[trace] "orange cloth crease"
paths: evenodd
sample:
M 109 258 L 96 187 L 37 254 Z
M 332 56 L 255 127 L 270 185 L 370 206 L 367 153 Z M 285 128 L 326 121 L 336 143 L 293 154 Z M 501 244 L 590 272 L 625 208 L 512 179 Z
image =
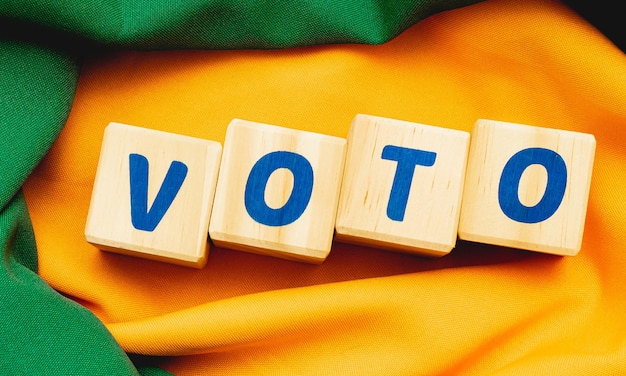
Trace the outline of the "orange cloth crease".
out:
M 626 276 L 626 247 L 623 242 L 626 147 L 626 57 L 597 31 L 559 2 L 494 0 L 442 13 L 420 22 L 389 43 L 380 46 L 336 45 L 273 51 L 204 51 L 122 52 L 85 62 L 70 119 L 48 156 L 28 180 L 24 188 L 38 243 L 41 276 L 53 287 L 88 307 L 102 320 L 127 352 L 164 356 L 161 366 L 177 374 L 290 374 L 429 375 L 626 374 L 626 300 L 622 294 Z M 450 255 L 436 260 L 334 242 L 329 259 L 317 266 L 211 247 L 207 267 L 197 270 L 101 252 L 85 242 L 83 232 L 104 126 L 115 121 L 223 142 L 227 123 L 238 118 L 344 137 L 355 114 L 362 113 L 469 131 L 478 117 L 595 134 L 597 147 L 583 246 L 577 257 L 558 257 L 460 241 Z

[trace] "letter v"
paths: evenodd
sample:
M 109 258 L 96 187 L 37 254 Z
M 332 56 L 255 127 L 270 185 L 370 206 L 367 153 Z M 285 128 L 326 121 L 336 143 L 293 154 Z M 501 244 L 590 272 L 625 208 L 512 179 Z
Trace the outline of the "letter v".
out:
M 167 172 L 163 182 L 149 210 L 148 209 L 148 175 L 149 163 L 145 156 L 138 154 L 129 154 L 130 193 L 131 221 L 133 226 L 137 229 L 151 232 L 155 229 L 169 208 L 181 187 L 184 181 L 188 171 L 188 167 L 184 163 L 177 161 L 172 161 Z

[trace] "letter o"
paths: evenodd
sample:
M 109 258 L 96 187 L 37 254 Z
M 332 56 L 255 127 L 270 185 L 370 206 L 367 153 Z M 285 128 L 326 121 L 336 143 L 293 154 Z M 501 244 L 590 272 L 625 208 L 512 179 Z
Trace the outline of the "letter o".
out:
M 524 223 L 538 223 L 550 218 L 556 211 L 560 205 L 564 196 L 567 182 L 567 167 L 561 156 L 554 151 L 543 148 L 526 148 L 513 155 L 505 165 L 502 172 L 499 185 L 498 196 L 499 204 L 505 215 L 513 220 Z M 520 180 L 524 171 L 530 166 L 535 164 L 543 166 L 547 172 L 547 185 L 543 197 L 535 206 L 526 206 L 520 202 L 518 193 Z
M 297 220 L 304 212 L 310 200 L 313 187 L 313 170 L 308 160 L 299 154 L 286 151 L 276 151 L 267 154 L 260 158 L 254 165 L 251 170 L 245 187 L 244 202 L 247 213 L 256 221 L 267 226 L 281 226 L 289 224 Z M 265 191 L 269 178 L 273 172 L 281 168 L 287 168 L 293 175 L 294 181 L 292 191 L 286 203 L 281 208 L 270 208 L 265 201 Z

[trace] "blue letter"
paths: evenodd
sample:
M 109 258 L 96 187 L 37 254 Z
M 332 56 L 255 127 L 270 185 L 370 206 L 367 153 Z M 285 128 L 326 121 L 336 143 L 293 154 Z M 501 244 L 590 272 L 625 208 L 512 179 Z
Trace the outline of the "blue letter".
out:
M 542 148 L 528 148 L 518 152 L 511 157 L 504 167 L 499 184 L 498 198 L 500 207 L 506 216 L 516 221 L 524 223 L 536 223 L 546 220 L 554 214 L 560 205 L 564 196 L 567 180 L 567 168 L 565 162 L 559 154 L 551 150 Z M 523 173 L 529 166 L 535 164 L 543 165 L 547 172 L 547 185 L 543 197 L 535 206 L 527 207 L 520 202 L 518 192 L 520 179 Z
M 277 151 L 266 154 L 258 160 L 252 168 L 246 183 L 244 201 L 247 212 L 255 221 L 268 226 L 281 226 L 289 224 L 298 219 L 304 212 L 309 202 L 313 187 L 313 170 L 308 160 L 299 154 L 285 151 Z M 280 208 L 274 209 L 269 207 L 265 201 L 265 192 L 268 179 L 273 172 L 281 168 L 286 168 L 293 174 L 294 182 L 291 194 L 286 203 Z
M 382 159 L 397 161 L 397 166 L 390 194 L 387 210 L 387 216 L 392 220 L 399 221 L 403 221 L 407 204 L 410 189 L 416 165 L 425 166 L 430 166 L 434 165 L 437 153 L 420 150 L 401 147 L 391 145 L 387 145 L 383 148 L 382 155 Z
M 149 165 L 146 157 L 139 154 L 129 154 L 130 190 L 131 220 L 132 224 L 136 229 L 150 232 L 154 230 L 161 220 L 176 196 L 186 176 L 188 169 L 186 165 L 178 161 L 174 161 L 171 163 L 164 180 L 149 211 L 147 207 L 148 183 L 148 173 Z

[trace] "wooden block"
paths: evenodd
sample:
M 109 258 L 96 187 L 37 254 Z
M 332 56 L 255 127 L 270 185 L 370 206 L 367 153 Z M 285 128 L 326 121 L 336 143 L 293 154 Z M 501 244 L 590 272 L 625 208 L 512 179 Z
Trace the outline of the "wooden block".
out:
M 348 138 L 348 149 L 336 224 L 336 240 L 431 256 L 446 255 L 456 244 L 457 230 L 470 135 L 466 132 L 373 116 L 357 115 L 352 122 Z
M 487 120 L 478 120 L 473 132 L 458 235 L 461 239 L 561 255 L 576 255 L 581 247 L 595 149 L 595 138 L 588 134 Z
M 105 130 L 85 231 L 87 241 L 104 250 L 199 268 L 206 264 L 208 227 L 217 178 L 222 148 L 221 143 L 116 123 L 110 123 Z
M 320 264 L 327 256 L 331 248 L 336 210 L 345 156 L 345 139 L 270 125 L 235 119 L 228 126 L 224 147 L 224 152 L 209 231 L 211 239 L 217 246 Z

